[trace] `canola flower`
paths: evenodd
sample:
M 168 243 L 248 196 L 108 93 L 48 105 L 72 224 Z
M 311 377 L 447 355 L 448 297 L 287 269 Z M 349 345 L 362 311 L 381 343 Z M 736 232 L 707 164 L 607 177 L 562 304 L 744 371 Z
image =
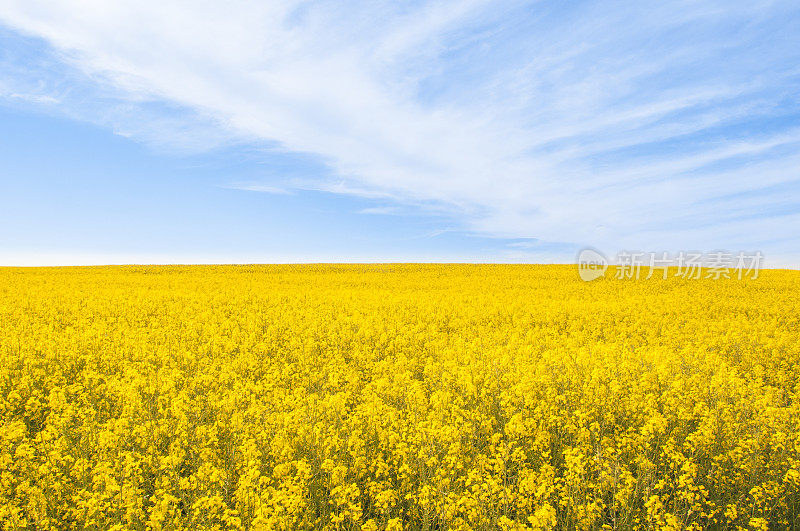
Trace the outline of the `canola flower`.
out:
M 420 265 L 188 266 L 0 269 L 0 524 L 5 529 L 576 529 L 779 529 L 800 527 L 800 299 L 800 272 L 767 270 L 755 280 L 579 280 L 572 266 Z

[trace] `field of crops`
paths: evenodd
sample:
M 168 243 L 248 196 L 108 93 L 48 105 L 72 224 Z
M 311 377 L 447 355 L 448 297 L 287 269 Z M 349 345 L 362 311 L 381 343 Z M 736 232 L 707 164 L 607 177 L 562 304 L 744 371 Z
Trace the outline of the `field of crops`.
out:
M 605 279 L 584 283 L 571 266 L 390 265 L 374 266 L 190 266 L 0 269 L 0 521 L 5 529 L 207 529 L 263 528 L 286 529 L 779 529 L 800 527 L 800 271 L 763 271 L 756 280 Z

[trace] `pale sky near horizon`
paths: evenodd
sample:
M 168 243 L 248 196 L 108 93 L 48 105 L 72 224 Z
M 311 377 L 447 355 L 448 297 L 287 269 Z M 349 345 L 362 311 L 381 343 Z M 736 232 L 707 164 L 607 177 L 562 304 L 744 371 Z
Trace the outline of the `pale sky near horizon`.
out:
M 0 0 L 0 265 L 140 263 L 373 262 L 572 262 L 580 249 L 589 245 L 612 256 L 618 251 L 762 251 L 767 267 L 800 267 L 800 3 L 793 1 L 487 1 L 337 2 L 333 1 L 135 2 Z

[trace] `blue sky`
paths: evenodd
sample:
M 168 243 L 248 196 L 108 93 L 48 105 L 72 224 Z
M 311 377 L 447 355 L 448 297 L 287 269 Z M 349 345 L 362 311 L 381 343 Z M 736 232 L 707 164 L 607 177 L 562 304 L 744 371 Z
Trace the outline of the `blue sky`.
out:
M 606 251 L 761 250 L 768 266 L 800 266 L 800 5 L 795 1 L 540 2 L 463 0 L 455 2 L 125 2 L 0 0 L 0 227 L 0 264 L 394 261 L 569 262 L 588 245 Z

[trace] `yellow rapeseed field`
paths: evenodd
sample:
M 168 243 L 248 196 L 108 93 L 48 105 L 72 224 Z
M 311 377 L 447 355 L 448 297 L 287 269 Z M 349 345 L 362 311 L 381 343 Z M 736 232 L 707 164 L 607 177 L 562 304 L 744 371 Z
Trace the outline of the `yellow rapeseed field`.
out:
M 184 266 L 0 269 L 0 521 L 5 529 L 773 529 L 800 528 L 800 271 L 762 271 L 758 279 L 579 280 L 574 266 L 438 265 L 304 265 L 300 266 Z

